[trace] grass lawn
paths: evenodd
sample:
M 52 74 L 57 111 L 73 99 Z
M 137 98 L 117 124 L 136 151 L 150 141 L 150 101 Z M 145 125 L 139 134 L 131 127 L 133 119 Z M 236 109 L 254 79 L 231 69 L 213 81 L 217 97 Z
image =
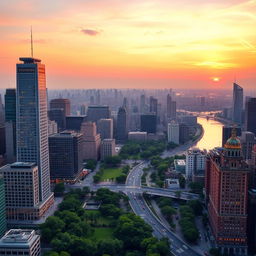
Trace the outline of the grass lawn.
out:
M 111 228 L 95 228 L 95 231 L 93 235 L 92 236 L 93 239 L 98 240 L 108 238 L 112 238 L 113 236 L 113 229 Z
M 101 181 L 105 181 L 113 179 L 115 180 L 115 178 L 121 175 L 122 171 L 122 169 L 120 168 L 105 168 L 107 169 L 103 169 L 103 172 L 101 176 Z

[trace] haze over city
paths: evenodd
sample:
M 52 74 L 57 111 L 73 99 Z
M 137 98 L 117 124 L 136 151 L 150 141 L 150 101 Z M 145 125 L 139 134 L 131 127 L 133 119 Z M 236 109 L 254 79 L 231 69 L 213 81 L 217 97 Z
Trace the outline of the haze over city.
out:
M 118 0 L 84 1 L 49 1 L 29 1 L 21 0 L 12 1 L 2 0 L 0 4 L 0 22 L 1 40 L 0 45 L 1 83 L 0 88 L 15 87 L 15 64 L 20 56 L 30 56 L 30 26 L 33 25 L 34 49 L 34 56 L 43 60 L 47 67 L 47 89 L 80 88 L 151 88 L 230 89 L 235 79 L 246 89 L 253 89 L 255 84 L 255 77 L 254 70 L 256 59 L 255 37 L 254 33 L 256 22 L 255 16 L 256 6 L 256 1 L 252 0 L 248 1 L 232 0 L 227 1 L 213 0 L 209 1 L 195 0 L 170 1 L 164 0 L 150 1 L 140 0 L 124 1 Z

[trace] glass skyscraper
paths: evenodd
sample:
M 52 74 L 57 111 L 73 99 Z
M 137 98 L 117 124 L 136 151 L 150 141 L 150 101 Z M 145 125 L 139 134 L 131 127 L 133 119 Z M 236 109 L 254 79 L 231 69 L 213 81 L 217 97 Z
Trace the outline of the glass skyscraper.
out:
M 40 201 L 44 201 L 53 195 L 50 190 L 49 156 L 48 143 L 48 128 L 47 105 L 47 97 L 45 71 L 45 65 L 41 63 L 41 60 L 33 58 L 20 58 L 21 63 L 17 63 L 17 133 L 17 162 L 33 162 L 37 164 L 39 172 L 39 195 Z
M 242 122 L 243 103 L 243 88 L 237 84 L 235 82 L 233 85 L 233 121 L 239 124 L 243 123 Z

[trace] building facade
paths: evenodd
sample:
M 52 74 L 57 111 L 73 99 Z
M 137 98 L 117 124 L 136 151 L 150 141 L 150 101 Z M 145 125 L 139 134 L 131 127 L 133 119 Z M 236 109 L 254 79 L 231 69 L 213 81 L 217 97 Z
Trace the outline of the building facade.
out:
M 96 124 L 93 122 L 83 122 L 81 128 L 81 132 L 83 135 L 83 158 L 84 160 L 93 159 L 97 160 L 99 159 L 100 149 L 101 139 L 99 134 L 97 134 L 96 129 Z
M 59 99 L 52 99 L 50 102 L 50 110 L 53 109 L 63 109 L 64 113 L 65 116 L 69 116 L 71 113 L 71 104 L 69 99 L 57 98 Z
M 50 175 L 52 181 L 57 179 L 64 180 L 74 180 L 78 177 L 81 172 L 83 168 L 83 136 L 81 133 L 77 133 L 72 131 L 65 131 L 49 136 L 49 147 L 50 169 Z
M 233 87 L 233 121 L 236 123 L 241 124 L 242 122 L 243 103 L 243 88 L 237 84 L 235 83 L 234 82 Z
M 104 139 L 103 141 L 102 139 L 101 148 L 101 160 L 103 160 L 107 157 L 116 155 L 115 146 L 115 139 Z
M 206 184 L 206 194 L 208 202 L 208 210 L 210 223 L 217 246 L 221 251 L 222 254 L 229 255 L 247 255 L 247 225 L 248 211 L 247 207 L 248 197 L 248 181 L 249 169 L 242 156 L 241 144 L 234 130 L 230 139 L 227 140 L 224 149 L 217 149 L 210 151 L 207 157 Z
M 141 115 L 141 131 L 143 132 L 152 133 L 156 133 L 157 129 L 157 116 L 154 114 L 143 114 L 145 115 Z
M 100 119 L 97 124 L 97 132 L 99 133 L 102 140 L 105 139 L 113 139 L 113 119 Z
M 116 130 L 116 137 L 117 143 L 125 143 L 127 139 L 127 133 L 128 133 L 127 129 L 128 125 L 127 120 L 127 112 L 125 108 L 126 107 L 120 107 L 118 111 L 117 117 Z
M 171 142 L 177 144 L 178 146 L 180 142 L 179 139 L 179 124 L 175 122 L 170 122 L 172 123 L 168 123 L 167 133 L 168 137 L 168 142 Z
M 17 161 L 22 162 L 37 163 L 39 174 L 39 200 L 45 204 L 48 208 L 53 202 L 53 194 L 50 189 L 49 155 L 48 144 L 48 128 L 47 105 L 47 94 L 46 87 L 45 66 L 41 62 L 41 60 L 33 58 L 20 58 L 21 63 L 17 64 L 17 98 L 16 105 L 17 103 L 16 111 L 17 119 L 16 117 L 17 133 Z
M 246 100 L 245 109 L 245 123 L 246 131 L 249 131 L 254 133 L 255 135 L 256 133 L 256 98 L 250 98 L 247 102 Z

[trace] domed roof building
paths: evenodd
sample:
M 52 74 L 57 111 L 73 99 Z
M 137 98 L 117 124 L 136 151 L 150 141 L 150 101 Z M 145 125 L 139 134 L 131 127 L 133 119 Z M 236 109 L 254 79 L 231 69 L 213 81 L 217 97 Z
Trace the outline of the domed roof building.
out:
M 227 141 L 224 146 L 227 149 L 237 149 L 241 150 L 241 144 L 240 140 L 236 135 L 236 130 L 234 129 L 232 130 L 232 134 L 231 136 Z

